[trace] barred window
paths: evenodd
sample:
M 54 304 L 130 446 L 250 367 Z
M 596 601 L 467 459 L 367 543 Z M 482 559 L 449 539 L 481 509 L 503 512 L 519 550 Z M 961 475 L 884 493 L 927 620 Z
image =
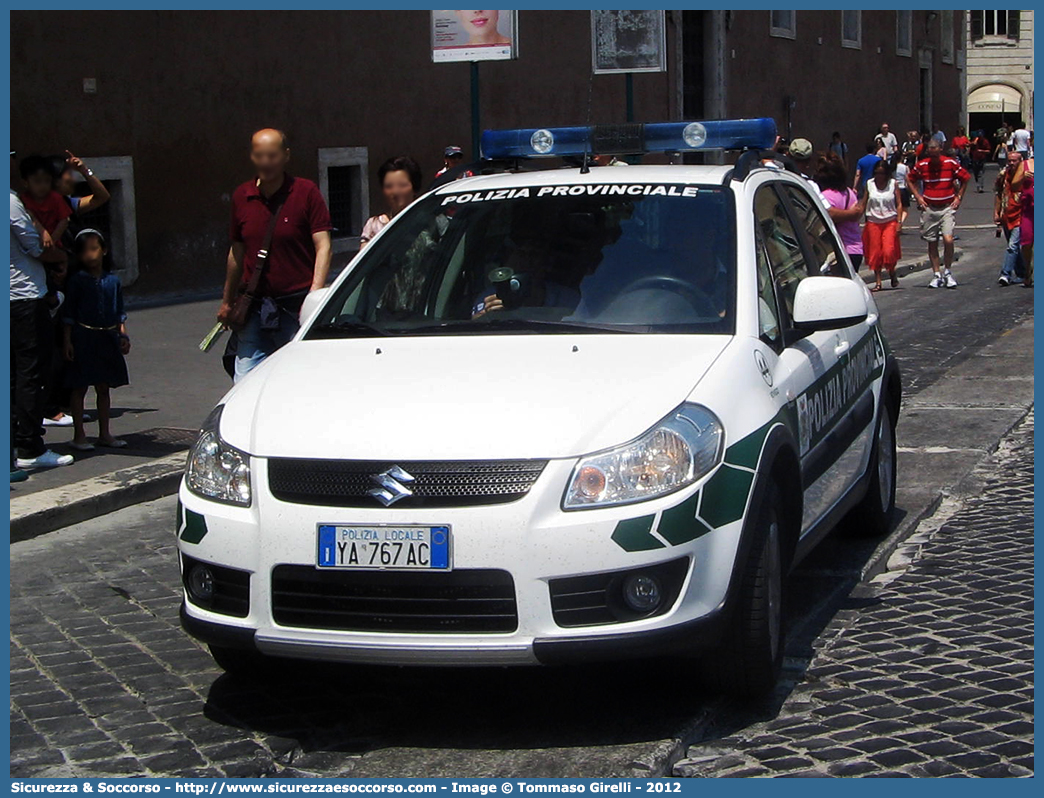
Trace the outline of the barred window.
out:
M 842 14 L 842 46 L 857 49 L 861 49 L 861 11 L 856 10 L 854 11 L 845 10 L 841 12 Z
M 896 46 L 896 54 L 902 56 L 912 56 L 912 11 L 897 11 Z
M 792 10 L 788 11 L 775 11 L 770 11 L 770 35 L 776 37 L 787 38 L 796 39 L 796 12 Z
M 1020 35 L 1020 11 L 993 10 L 977 11 L 972 10 L 970 14 L 971 28 L 971 38 L 973 42 L 988 38 L 1005 38 L 1017 41 Z
M 328 203 L 333 227 L 332 236 L 338 238 L 357 236 L 361 233 L 361 229 L 356 229 L 358 216 L 352 213 L 358 198 L 360 179 L 360 167 L 354 165 L 328 166 L 327 173 L 329 199 Z

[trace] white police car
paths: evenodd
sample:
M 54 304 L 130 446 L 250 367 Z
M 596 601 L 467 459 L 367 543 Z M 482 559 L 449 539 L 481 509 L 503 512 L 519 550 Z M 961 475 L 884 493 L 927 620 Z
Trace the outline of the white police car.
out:
M 404 210 L 330 287 L 308 297 L 299 336 L 228 393 L 209 417 L 191 453 L 180 492 L 178 542 L 184 587 L 183 624 L 228 670 L 265 664 L 267 656 L 394 664 L 503 665 L 697 653 L 704 678 L 723 690 L 750 694 L 772 687 L 782 658 L 784 586 L 794 564 L 842 518 L 881 533 L 893 511 L 900 374 L 882 335 L 874 299 L 853 270 L 812 186 L 787 169 L 764 167 L 776 130 L 771 120 L 485 132 L 484 155 L 510 168 L 441 185 Z M 570 167 L 532 171 L 533 156 L 745 148 L 735 166 Z

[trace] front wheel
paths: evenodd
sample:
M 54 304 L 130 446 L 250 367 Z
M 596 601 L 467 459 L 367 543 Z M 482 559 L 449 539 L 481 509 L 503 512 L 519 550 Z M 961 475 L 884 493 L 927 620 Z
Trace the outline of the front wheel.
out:
M 869 466 L 871 475 L 866 496 L 851 514 L 850 528 L 860 536 L 877 537 L 885 535 L 890 529 L 895 506 L 897 459 L 895 424 L 890 407 L 883 401 Z
M 781 670 L 785 637 L 783 604 L 785 579 L 782 547 L 781 494 L 774 484 L 767 493 L 759 511 L 757 526 L 757 536 L 742 572 L 738 604 L 721 646 L 716 650 L 708 653 L 701 661 L 702 680 L 707 687 L 741 698 L 754 698 L 770 692 L 775 686 Z

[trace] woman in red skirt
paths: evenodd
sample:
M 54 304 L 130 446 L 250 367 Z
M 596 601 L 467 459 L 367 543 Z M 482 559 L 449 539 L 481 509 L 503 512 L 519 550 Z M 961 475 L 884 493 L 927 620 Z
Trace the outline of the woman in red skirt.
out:
M 866 261 L 875 275 L 876 284 L 872 291 L 879 291 L 882 287 L 882 270 L 888 270 L 892 288 L 897 287 L 896 265 L 901 255 L 898 217 L 901 206 L 901 195 L 888 161 L 879 161 L 874 168 L 872 180 L 867 181 L 865 190 L 866 222 L 862 233 Z

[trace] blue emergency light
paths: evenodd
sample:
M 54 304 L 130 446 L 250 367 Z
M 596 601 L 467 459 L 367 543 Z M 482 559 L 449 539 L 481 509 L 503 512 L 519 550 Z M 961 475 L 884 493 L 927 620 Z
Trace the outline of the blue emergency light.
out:
M 775 121 L 771 118 L 655 123 L 634 123 L 606 125 L 502 130 L 485 130 L 481 138 L 481 154 L 484 159 L 531 158 L 607 154 L 619 155 L 723 149 L 769 149 L 775 144 L 777 133 Z

